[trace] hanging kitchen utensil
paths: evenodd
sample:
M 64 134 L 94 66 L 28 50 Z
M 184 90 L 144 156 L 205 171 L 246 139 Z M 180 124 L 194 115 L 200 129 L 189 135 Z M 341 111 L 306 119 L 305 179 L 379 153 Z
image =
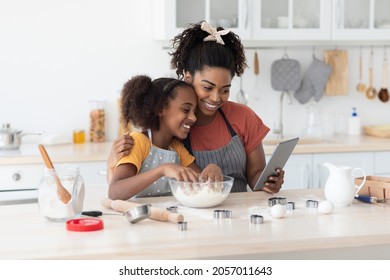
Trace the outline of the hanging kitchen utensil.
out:
M 65 204 L 66 204 L 71 200 L 71 196 L 67 189 L 63 186 L 59 178 L 55 172 L 55 170 L 51 160 L 45 149 L 43 145 L 38 145 L 40 153 L 41 153 L 42 157 L 47 168 L 53 170 L 53 175 L 55 182 L 57 186 L 57 194 L 59 199 Z
M 378 98 L 383 102 L 387 102 L 389 100 L 388 85 L 388 65 L 386 48 L 385 46 L 384 58 L 383 65 L 383 70 L 382 75 L 383 73 L 382 80 L 382 87 L 379 92 L 378 94 Z
M 372 48 L 370 53 L 369 68 L 369 86 L 366 91 L 366 97 L 369 99 L 373 99 L 376 97 L 377 93 L 376 89 L 373 86 L 373 50 Z
M 285 92 L 291 91 L 295 91 L 299 88 L 301 81 L 301 68 L 299 63 L 297 60 L 291 59 L 285 54 L 283 58 L 278 60 L 274 61 L 271 66 L 271 85 L 274 90 Z
M 240 78 L 240 88 L 238 92 L 237 93 L 237 101 L 242 104 L 246 105 L 248 102 L 248 95 L 243 91 L 242 82 L 242 76 L 238 78 Z
M 260 68 L 259 61 L 259 57 L 257 49 L 255 51 L 254 58 L 254 62 L 253 69 L 254 67 L 255 82 L 254 89 L 255 97 L 254 95 L 255 100 L 259 100 L 259 98 L 257 94 L 257 92 L 259 81 Z
M 363 66 L 362 57 L 362 47 L 360 47 L 359 64 L 359 83 L 358 83 L 356 88 L 358 92 L 360 92 L 365 93 L 366 89 L 367 89 L 365 84 L 362 81 L 362 70 Z
M 256 49 L 254 56 L 254 73 L 257 77 L 260 73 L 260 71 L 259 62 L 258 53 Z
M 349 73 L 348 62 L 348 52 L 345 50 L 340 50 L 334 49 L 336 50 L 325 50 L 324 55 L 324 62 L 331 66 L 332 70 L 331 74 L 328 80 L 325 90 L 325 95 L 334 96 L 347 95 L 349 91 L 348 88 L 348 77 Z

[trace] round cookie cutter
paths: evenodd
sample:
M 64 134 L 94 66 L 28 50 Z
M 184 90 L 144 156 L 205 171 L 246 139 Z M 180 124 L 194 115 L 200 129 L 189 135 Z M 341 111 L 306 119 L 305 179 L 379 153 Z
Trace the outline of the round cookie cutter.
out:
M 316 200 L 312 200 L 310 199 L 306 201 L 306 207 L 309 208 L 318 208 L 318 201 Z
M 232 212 L 231 210 L 227 210 L 221 209 L 223 210 L 217 209 L 219 210 L 214 210 L 213 215 L 214 218 L 217 219 L 231 219 L 232 217 Z
M 286 205 L 287 201 L 288 200 L 284 197 L 272 197 L 268 199 L 268 206 L 271 207 L 277 204 L 284 205 Z
M 124 212 L 123 214 L 130 223 L 136 223 L 149 217 L 150 217 L 151 212 L 150 207 L 150 205 L 142 205 L 134 207 L 133 207 Z

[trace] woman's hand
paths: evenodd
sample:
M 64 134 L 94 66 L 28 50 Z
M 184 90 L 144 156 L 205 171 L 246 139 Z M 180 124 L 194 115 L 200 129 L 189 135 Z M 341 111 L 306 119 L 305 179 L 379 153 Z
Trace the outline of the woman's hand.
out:
M 115 139 L 112 145 L 110 153 L 108 158 L 107 165 L 107 179 L 109 183 L 111 180 L 114 169 L 119 160 L 125 156 L 129 155 L 132 148 L 133 148 L 134 142 L 133 138 L 130 135 L 126 134 Z
M 215 164 L 208 164 L 203 170 L 201 173 L 201 176 L 202 180 L 207 181 L 207 180 L 214 181 L 222 181 L 223 179 L 223 175 L 220 167 Z
M 274 176 L 270 176 L 268 181 L 265 183 L 265 187 L 261 190 L 263 190 L 268 193 L 278 193 L 282 187 L 282 185 L 284 182 L 284 173 L 285 173 L 283 169 L 277 169 L 276 171 L 278 175 Z

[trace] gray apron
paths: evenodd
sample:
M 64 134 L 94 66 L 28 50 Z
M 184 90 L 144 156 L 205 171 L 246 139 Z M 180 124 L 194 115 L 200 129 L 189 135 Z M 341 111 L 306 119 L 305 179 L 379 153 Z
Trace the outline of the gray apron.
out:
M 216 150 L 200 151 L 192 151 L 189 134 L 184 141 L 184 144 L 188 151 L 195 156 L 196 161 L 195 161 L 199 168 L 204 169 L 208 164 L 213 163 L 218 165 L 222 170 L 222 174 L 234 177 L 234 183 L 231 192 L 246 192 L 247 190 L 246 165 L 246 155 L 244 147 L 240 138 L 234 130 L 221 109 L 218 109 L 222 116 L 232 137 L 228 144 Z
M 150 170 L 164 163 L 169 163 L 180 164 L 179 156 L 176 151 L 172 150 L 168 150 L 162 149 L 152 145 L 152 134 L 149 128 L 148 130 L 147 130 L 150 141 L 150 145 L 151 145 L 149 154 L 143 162 L 141 166 L 140 173 Z M 163 176 L 145 189 L 136 195 L 136 197 L 151 197 L 172 195 L 167 177 Z

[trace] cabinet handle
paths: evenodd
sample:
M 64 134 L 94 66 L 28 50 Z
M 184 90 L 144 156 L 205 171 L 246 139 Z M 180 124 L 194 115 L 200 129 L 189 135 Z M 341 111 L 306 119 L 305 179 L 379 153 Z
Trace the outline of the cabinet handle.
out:
M 19 181 L 21 178 L 21 174 L 18 172 L 17 172 L 12 175 L 12 179 L 15 181 Z

